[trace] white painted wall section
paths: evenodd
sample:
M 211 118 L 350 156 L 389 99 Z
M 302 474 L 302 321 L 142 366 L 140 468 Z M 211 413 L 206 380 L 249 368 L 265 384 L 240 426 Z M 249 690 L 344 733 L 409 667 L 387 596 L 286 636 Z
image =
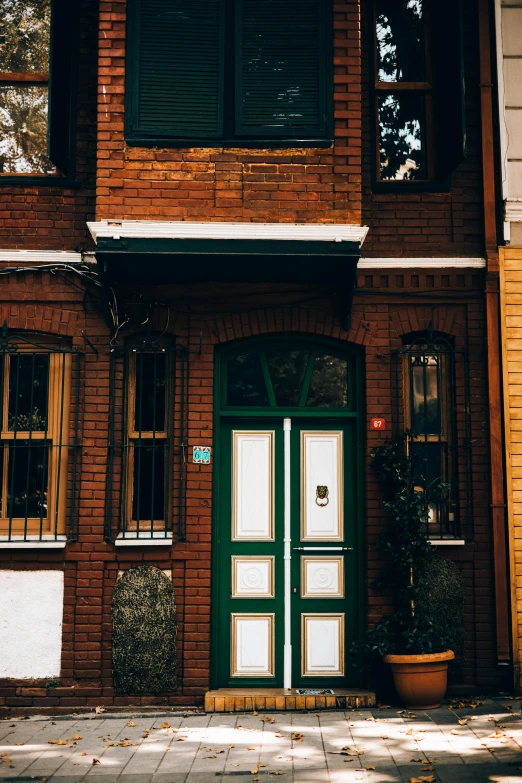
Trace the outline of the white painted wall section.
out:
M 0 574 L 0 677 L 24 679 L 59 677 L 61 668 L 62 626 L 63 617 L 64 576 L 62 571 L 14 571 L 2 570 Z

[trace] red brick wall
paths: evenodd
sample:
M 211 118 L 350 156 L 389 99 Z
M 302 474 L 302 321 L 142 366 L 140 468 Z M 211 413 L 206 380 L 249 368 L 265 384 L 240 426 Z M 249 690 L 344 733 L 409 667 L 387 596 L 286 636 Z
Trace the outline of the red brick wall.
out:
M 0 548 L 0 569 L 64 568 L 66 576 L 61 686 L 46 695 L 42 684 L 0 682 L 0 708 L 69 708 L 102 704 L 197 704 L 209 685 L 211 557 L 212 467 L 187 464 L 187 539 L 168 548 L 119 548 L 104 542 L 109 402 L 109 332 L 101 317 L 98 301 L 92 293 L 83 301 L 82 292 L 60 279 L 35 273 L 34 278 L 11 276 L 9 286 L 0 291 L 0 316 L 14 329 L 32 328 L 72 337 L 74 345 L 86 351 L 82 395 L 83 432 L 80 465 L 79 540 L 62 551 L 25 549 L 9 551 Z M 429 326 L 454 335 L 458 346 L 469 348 L 471 389 L 475 536 L 472 544 L 443 551 L 463 570 L 468 588 L 466 599 L 467 682 L 484 689 L 498 686 L 494 647 L 493 591 L 489 510 L 484 347 L 484 316 L 481 274 L 465 272 L 429 276 L 423 271 L 390 271 L 386 276 L 369 271 L 359 279 L 350 333 L 339 327 L 338 302 L 330 290 L 298 286 L 283 293 L 274 286 L 200 286 L 122 291 L 122 299 L 138 301 L 138 294 L 166 303 L 170 310 L 170 330 L 190 351 L 188 363 L 188 445 L 212 442 L 214 349 L 217 344 L 253 335 L 295 332 L 322 335 L 361 344 L 365 349 L 366 417 L 383 416 L 391 423 L 392 405 L 390 350 L 400 345 L 400 335 Z M 111 670 L 111 596 L 118 571 L 142 561 L 172 571 L 178 612 L 180 675 L 178 692 L 158 697 L 116 697 L 113 692 Z M 370 449 L 388 433 L 367 432 L 367 463 L 366 497 L 368 583 L 374 577 L 379 564 L 373 545 L 383 520 L 378 483 L 368 460 Z M 388 605 L 386 598 L 368 591 L 370 622 Z M 151 308 L 154 328 L 164 329 L 165 306 Z M 132 323 L 118 336 L 122 339 L 139 328 L 139 307 Z M 100 352 L 97 356 L 82 342 L 82 329 Z M 438 298 L 446 287 L 452 292 L 445 302 Z
M 126 3 L 101 0 L 98 131 L 98 171 L 96 213 L 98 219 L 117 218 L 169 220 L 189 219 L 300 222 L 360 222 L 361 199 L 360 190 L 360 85 L 359 10 L 357 1 L 343 0 L 335 5 L 334 35 L 335 39 L 334 95 L 335 101 L 335 143 L 332 149 L 267 149 L 263 150 L 233 149 L 146 149 L 126 146 L 124 139 L 125 19 Z
M 94 196 L 96 153 L 96 79 L 97 57 L 97 0 L 80 0 L 80 25 L 79 64 L 77 89 L 76 182 L 74 187 L 23 185 L 22 177 L 19 184 L 4 186 L 0 175 L 0 248 L 75 250 L 91 247 L 91 240 L 85 222 L 94 218 Z

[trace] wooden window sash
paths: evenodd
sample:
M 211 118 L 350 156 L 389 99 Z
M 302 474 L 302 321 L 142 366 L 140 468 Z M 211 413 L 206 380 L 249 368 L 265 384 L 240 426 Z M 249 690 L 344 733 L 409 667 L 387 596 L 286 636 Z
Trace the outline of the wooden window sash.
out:
M 23 534 L 34 535 L 41 534 L 66 534 L 67 473 L 70 439 L 70 412 L 72 356 L 66 353 L 53 353 L 30 346 L 19 346 L 17 355 L 38 353 L 49 355 L 49 379 L 48 383 L 47 430 L 34 432 L 24 431 L 10 432 L 7 427 L 9 384 L 9 354 L 4 355 L 3 360 L 4 379 L 2 425 L 0 440 L 3 446 L 7 446 L 16 441 L 32 442 L 37 441 L 46 441 L 48 445 L 46 493 L 47 491 L 47 515 L 43 517 L 12 517 L 10 526 L 9 509 L 7 497 L 10 476 L 9 461 L 9 448 L 3 448 L 2 494 L 0 506 L 0 534 L 12 533 L 16 535 Z
M 377 182 L 393 186 L 394 183 L 427 183 L 434 180 L 436 175 L 436 166 L 433 101 L 433 60 L 432 56 L 429 17 L 429 4 L 423 9 L 424 33 L 425 71 L 426 80 L 417 82 L 382 82 L 378 80 L 378 48 L 376 18 L 376 3 L 373 2 L 373 58 L 375 79 L 374 84 L 375 150 L 375 172 Z M 382 179 L 380 169 L 380 128 L 378 98 L 379 94 L 394 93 L 397 92 L 416 92 L 422 94 L 424 98 L 424 125 L 422 131 L 425 147 L 427 177 L 424 179 L 404 180 Z

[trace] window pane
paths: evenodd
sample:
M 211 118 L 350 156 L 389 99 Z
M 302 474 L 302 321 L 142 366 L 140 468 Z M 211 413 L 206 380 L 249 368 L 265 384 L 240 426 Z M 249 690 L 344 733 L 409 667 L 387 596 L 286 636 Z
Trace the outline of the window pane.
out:
M 12 73 L 22 73 L 26 72 L 47 73 L 49 68 L 50 22 L 50 12 L 51 0 L 0 0 L 0 71 Z
M 9 357 L 9 386 L 8 427 L 9 431 L 45 431 L 48 427 L 48 394 L 49 372 L 49 356 L 45 354 L 20 354 Z
M 309 351 L 277 349 L 265 352 L 277 406 L 298 406 L 305 374 L 308 362 Z
M 133 444 L 134 456 L 134 470 L 132 519 L 144 521 L 157 520 L 163 520 L 165 515 L 165 448 L 163 444 L 153 446 L 146 442 Z
M 426 179 L 425 146 L 424 133 L 425 115 L 424 96 L 416 93 L 387 93 L 378 95 L 378 104 L 380 139 L 380 177 L 384 180 L 413 180 Z
M 440 356 L 423 356 L 412 357 L 410 366 L 412 394 L 411 429 L 415 435 L 434 435 L 441 434 L 441 408 L 439 378 L 439 366 Z
M 258 352 L 240 354 L 227 360 L 227 406 L 268 406 L 269 403 Z
M 404 81 L 408 82 L 425 81 L 423 0 L 376 0 L 376 23 L 378 74 L 378 80 L 382 82 L 393 82 Z
M 306 402 L 306 406 L 325 407 L 345 407 L 347 403 L 347 361 L 330 355 L 317 355 Z
M 47 157 L 48 99 L 48 86 L 9 86 L 0 88 L 0 173 L 55 173 L 55 168 Z
M 26 441 L 18 441 L 15 445 L 8 447 L 7 488 L 7 516 L 15 518 L 47 518 L 47 485 L 49 452 L 47 446 L 30 444 Z
M 134 425 L 135 431 L 148 432 L 161 431 L 165 430 L 166 396 L 166 362 L 167 358 L 164 353 L 136 353 L 136 397 L 134 417 Z
M 414 468 L 418 477 L 418 486 L 428 493 L 437 489 L 441 482 L 447 481 L 446 454 L 447 444 L 435 442 L 418 442 L 411 444 L 412 455 L 414 459 Z M 441 526 L 443 521 L 443 503 L 429 503 L 429 515 L 428 519 L 429 535 L 438 536 L 447 531 L 443 530 Z

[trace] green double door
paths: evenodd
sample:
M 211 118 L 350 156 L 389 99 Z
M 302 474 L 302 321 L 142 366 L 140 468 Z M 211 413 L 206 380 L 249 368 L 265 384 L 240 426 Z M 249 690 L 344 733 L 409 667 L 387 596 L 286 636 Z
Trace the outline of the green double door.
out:
M 357 685 L 358 674 L 347 662 L 347 653 L 360 628 L 361 591 L 359 567 L 357 464 L 357 418 L 327 416 L 324 411 L 318 416 L 228 417 L 220 421 L 217 478 L 218 508 L 215 536 L 214 587 L 214 683 L 216 687 L 255 687 L 330 688 Z

